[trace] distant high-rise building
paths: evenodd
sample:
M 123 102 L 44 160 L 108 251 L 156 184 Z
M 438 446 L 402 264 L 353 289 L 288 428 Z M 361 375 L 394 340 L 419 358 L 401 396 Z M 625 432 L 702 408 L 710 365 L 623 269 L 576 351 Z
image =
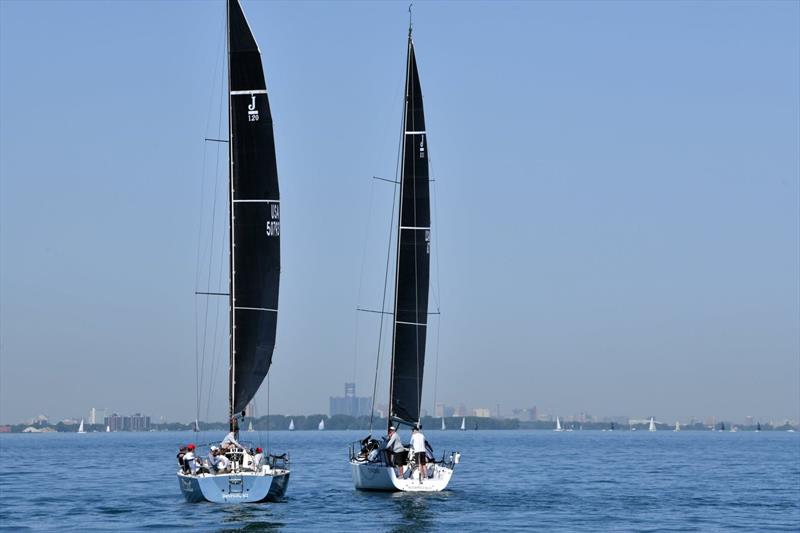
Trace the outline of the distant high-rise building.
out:
M 96 408 L 92 407 L 90 411 L 89 422 L 92 426 L 96 424 Z
M 434 415 L 436 417 L 444 417 L 445 415 L 445 405 L 442 403 L 437 403 L 435 404 Z
M 364 416 L 369 416 L 372 402 L 372 397 L 357 397 L 356 392 L 355 383 L 348 383 L 345 383 L 345 393 L 344 397 L 330 397 L 330 416 L 341 415 L 346 415 L 355 417 Z
M 137 413 L 131 416 L 121 416 L 114 412 L 112 415 L 104 418 L 104 424 L 112 431 L 150 431 L 150 417 Z
M 487 408 L 474 408 L 472 411 L 472 416 L 479 417 L 483 417 L 487 418 L 491 417 L 491 409 Z
M 517 419 L 521 421 L 537 421 L 537 410 L 536 406 L 529 408 L 516 408 L 512 410 L 512 416 Z

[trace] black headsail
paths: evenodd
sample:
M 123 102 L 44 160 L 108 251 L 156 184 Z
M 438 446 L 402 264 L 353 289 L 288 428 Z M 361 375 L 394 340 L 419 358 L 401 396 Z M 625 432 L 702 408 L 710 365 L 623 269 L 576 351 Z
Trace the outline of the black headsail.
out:
M 259 50 L 238 0 L 228 0 L 229 117 L 230 137 L 230 240 L 231 244 L 230 269 L 231 318 L 230 405 L 231 415 L 241 412 L 254 396 L 270 368 L 275 342 L 277 318 L 280 264 L 280 202 L 272 120 Z
M 413 43 L 409 32 L 408 49 L 400 195 L 400 203 L 396 276 L 391 388 L 390 397 L 390 422 L 396 421 L 411 425 L 419 422 L 425 356 L 430 263 L 430 210 L 428 153 L 422 97 Z

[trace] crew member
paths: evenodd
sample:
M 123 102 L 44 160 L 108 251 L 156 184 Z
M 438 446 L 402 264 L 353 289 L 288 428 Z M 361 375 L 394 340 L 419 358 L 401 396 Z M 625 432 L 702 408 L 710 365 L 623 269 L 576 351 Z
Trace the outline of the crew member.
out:
M 415 426 L 412 430 L 411 445 L 418 468 L 420 476 L 420 484 L 424 478 L 427 478 L 427 470 L 426 465 L 427 461 L 425 439 L 420 426 Z

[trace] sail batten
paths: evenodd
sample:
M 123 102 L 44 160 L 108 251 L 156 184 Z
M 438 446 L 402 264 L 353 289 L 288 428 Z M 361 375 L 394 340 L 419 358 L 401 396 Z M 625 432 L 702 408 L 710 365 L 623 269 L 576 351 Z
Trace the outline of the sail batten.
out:
M 252 399 L 266 376 L 272 361 L 277 323 L 280 264 L 280 201 L 272 119 L 260 52 L 238 0 L 228 0 L 229 103 L 231 251 L 231 368 L 230 403 L 231 415 L 242 411 Z
M 409 36 L 406 83 L 400 191 L 400 205 L 398 227 L 395 299 L 391 388 L 391 408 L 390 419 L 408 424 L 419 423 L 425 353 L 430 263 L 431 222 L 430 215 L 428 151 L 421 89 L 413 43 Z

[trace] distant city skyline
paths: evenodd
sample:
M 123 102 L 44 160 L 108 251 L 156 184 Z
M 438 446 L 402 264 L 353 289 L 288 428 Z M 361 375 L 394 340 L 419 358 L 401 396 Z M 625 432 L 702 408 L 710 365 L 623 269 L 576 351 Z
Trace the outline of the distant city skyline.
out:
M 434 413 L 436 403 L 510 413 L 525 406 L 566 417 L 584 412 L 676 419 L 800 418 L 800 4 L 796 2 L 422 2 L 414 6 L 414 38 L 423 92 L 433 188 L 431 308 L 424 386 L 423 408 Z M 201 299 L 194 292 L 227 288 L 225 146 L 203 140 L 225 136 L 224 2 L 26 2 L 0 1 L 0 424 L 46 414 L 56 419 L 86 415 L 91 407 L 172 420 L 225 419 L 227 407 L 228 320 L 225 298 Z M 256 399 L 257 413 L 326 413 L 345 381 L 385 405 L 391 337 L 385 331 L 375 387 L 379 314 L 356 312 L 356 307 L 380 309 L 394 185 L 371 177 L 394 178 L 400 129 L 408 18 L 408 2 L 242 2 L 261 50 L 274 123 L 281 196 L 281 285 L 274 365 Z

